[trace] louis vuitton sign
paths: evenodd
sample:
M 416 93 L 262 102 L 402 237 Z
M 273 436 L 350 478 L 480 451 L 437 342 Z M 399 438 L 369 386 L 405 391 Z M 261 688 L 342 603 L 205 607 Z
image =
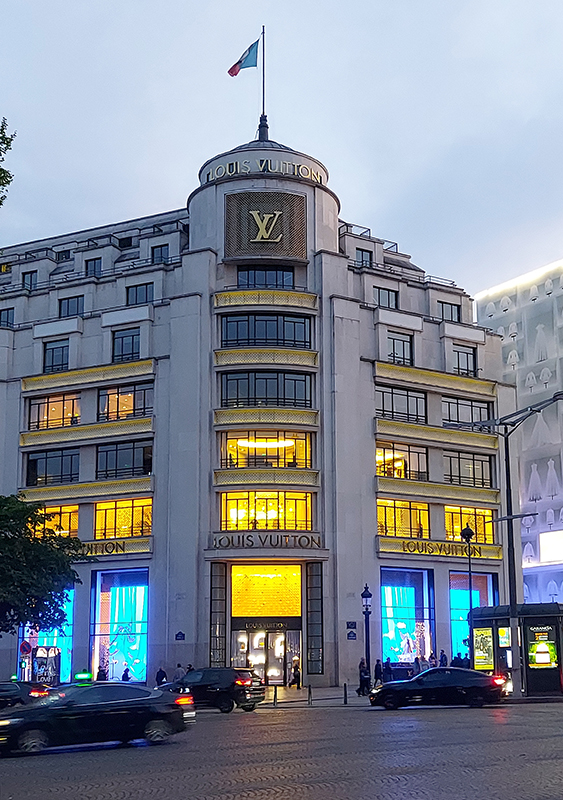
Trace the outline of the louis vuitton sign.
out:
M 304 195 L 282 192 L 239 192 L 225 195 L 225 257 L 245 257 L 257 255 L 289 258 L 303 260 L 307 259 L 306 232 L 306 201 Z

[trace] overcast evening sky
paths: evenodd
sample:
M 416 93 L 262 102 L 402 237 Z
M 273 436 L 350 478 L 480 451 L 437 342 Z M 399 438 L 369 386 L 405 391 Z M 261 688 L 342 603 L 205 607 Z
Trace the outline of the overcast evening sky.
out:
M 330 170 L 330 186 L 342 200 L 342 219 L 370 227 L 374 236 L 395 241 L 428 273 L 452 279 L 472 293 L 563 257 L 563 2 L 555 0 L 262 0 L 0 0 L 3 75 L 0 85 L 0 113 L 19 134 L 5 164 L 16 176 L 0 215 L 0 244 L 8 245 L 182 207 L 197 182 L 197 171 L 205 159 L 254 138 L 260 109 L 259 69 L 248 69 L 231 79 L 226 71 L 267 25 L 267 105 L 271 138 L 319 158 Z

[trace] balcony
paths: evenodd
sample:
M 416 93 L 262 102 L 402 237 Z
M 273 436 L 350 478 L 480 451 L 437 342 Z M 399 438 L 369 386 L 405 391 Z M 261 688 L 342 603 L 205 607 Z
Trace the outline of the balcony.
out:
M 214 306 L 218 308 L 241 306 L 276 306 L 316 310 L 318 300 L 317 295 L 297 289 L 234 289 L 216 293 L 214 297 Z

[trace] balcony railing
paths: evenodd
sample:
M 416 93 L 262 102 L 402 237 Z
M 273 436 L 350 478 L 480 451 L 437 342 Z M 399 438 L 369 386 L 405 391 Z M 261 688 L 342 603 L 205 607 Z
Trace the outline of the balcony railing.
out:
M 415 481 L 421 481 L 425 482 L 428 481 L 428 472 L 424 471 L 408 470 L 398 473 L 391 469 L 388 470 L 384 469 L 378 470 L 375 474 L 379 477 L 395 479 L 401 479 Z
M 287 398 L 278 396 L 276 397 L 249 397 L 237 399 L 223 398 L 221 401 L 221 408 L 228 408 L 263 407 L 282 407 L 305 408 L 312 408 L 312 401 L 309 399 L 303 399 Z
M 230 455 L 221 459 L 221 468 L 226 469 L 260 469 L 264 468 L 311 469 L 311 459 L 298 458 L 287 460 L 282 457 L 257 455 L 253 456 L 237 456 Z

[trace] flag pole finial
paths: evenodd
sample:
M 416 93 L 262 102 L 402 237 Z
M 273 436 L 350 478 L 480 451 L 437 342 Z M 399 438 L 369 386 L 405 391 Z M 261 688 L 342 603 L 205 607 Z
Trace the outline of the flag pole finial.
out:
M 267 120 L 267 115 L 263 113 L 260 117 L 260 121 L 258 131 L 258 141 L 269 141 L 269 128 Z

